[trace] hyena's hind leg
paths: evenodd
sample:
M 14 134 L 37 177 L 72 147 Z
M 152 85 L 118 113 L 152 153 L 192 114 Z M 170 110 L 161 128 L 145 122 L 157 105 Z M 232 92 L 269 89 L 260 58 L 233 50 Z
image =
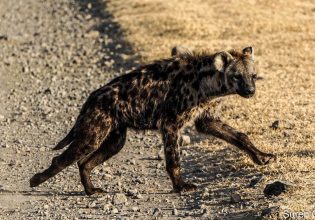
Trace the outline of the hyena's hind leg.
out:
M 97 149 L 108 134 L 110 130 L 111 126 L 111 119 L 106 114 L 96 110 L 96 111 L 90 113 L 82 123 L 78 125 L 78 133 L 76 133 L 74 139 L 70 145 L 61 155 L 54 157 L 50 166 L 50 167 L 41 173 L 35 174 L 30 180 L 30 187 L 36 187 L 50 178 L 54 176 L 68 166 L 76 162 Z
M 90 174 L 93 169 L 119 152 L 123 147 L 125 143 L 126 139 L 127 127 L 121 127 L 111 131 L 107 137 L 101 145 L 101 147 L 83 159 L 78 162 L 80 173 L 81 181 L 84 187 L 86 194 L 91 195 L 97 193 L 101 193 L 104 191 L 99 188 L 95 188 L 92 183 L 90 178 Z

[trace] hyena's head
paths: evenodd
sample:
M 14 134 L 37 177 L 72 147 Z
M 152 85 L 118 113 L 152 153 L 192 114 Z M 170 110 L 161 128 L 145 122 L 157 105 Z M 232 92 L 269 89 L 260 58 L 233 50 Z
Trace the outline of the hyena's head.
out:
M 220 62 L 225 64 L 224 65 L 220 65 L 223 76 L 223 84 L 225 90 L 229 93 L 236 93 L 243 97 L 248 98 L 252 97 L 255 93 L 255 83 L 257 76 L 255 71 L 254 58 L 254 52 L 252 47 L 247 47 L 242 50 L 242 52 L 238 52 L 234 50 L 227 52 L 221 52 L 223 53 L 224 61 L 222 62 L 222 57 L 218 58 Z
M 257 76 L 255 71 L 254 58 L 254 52 L 252 47 L 247 47 L 240 51 L 233 50 L 220 52 L 214 55 L 213 61 L 208 67 L 206 63 L 206 66 L 216 73 L 215 78 L 220 83 L 212 83 L 213 81 L 211 77 L 205 78 L 202 84 L 203 89 L 209 91 L 210 95 L 219 91 L 222 95 L 233 94 L 238 94 L 243 97 L 248 98 L 252 97 L 255 93 L 255 83 Z M 187 48 L 182 46 L 172 48 L 172 56 L 193 56 L 194 52 Z

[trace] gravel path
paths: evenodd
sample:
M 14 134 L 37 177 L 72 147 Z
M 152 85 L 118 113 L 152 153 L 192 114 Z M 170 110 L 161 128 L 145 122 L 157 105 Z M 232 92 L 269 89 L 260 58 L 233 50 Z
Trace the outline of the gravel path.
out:
M 0 5 L 0 104 L 0 219 L 102 219 L 106 216 L 111 218 L 130 217 L 139 218 L 189 216 L 199 215 L 204 212 L 201 208 L 189 209 L 197 204 L 187 205 L 186 200 L 190 199 L 190 194 L 180 196 L 170 193 L 171 185 L 165 171 L 164 162 L 156 159 L 162 145 L 157 133 L 150 132 L 142 133 L 130 131 L 126 146 L 118 156 L 96 169 L 93 175 L 94 183 L 107 191 L 106 195 L 87 197 L 83 192 L 79 179 L 77 167 L 73 165 L 49 181 L 35 189 L 30 189 L 28 181 L 33 174 L 47 167 L 53 156 L 59 153 L 50 150 L 70 129 L 82 104 L 90 92 L 122 72 L 125 68 L 136 64 L 137 57 L 133 55 L 129 45 L 123 41 L 119 27 L 112 19 L 110 15 L 88 2 L 60 0 L 17 0 L 7 1 L 1 0 Z
M 50 150 L 67 133 L 72 126 L 80 108 L 90 92 L 137 64 L 138 57 L 132 53 L 132 48 L 124 40 L 119 26 L 106 11 L 99 1 L 51 0 L 0 0 L 0 162 L 0 219 L 97 219 L 112 218 L 117 219 L 126 218 L 147 219 L 210 218 L 226 216 L 230 213 L 238 212 L 248 216 L 251 212 L 245 209 L 251 210 L 256 204 L 248 200 L 239 204 L 230 204 L 230 194 L 244 186 L 253 175 L 242 168 L 239 162 L 243 160 L 239 153 L 220 147 L 213 151 L 201 147 L 210 141 L 213 146 L 222 146 L 222 142 L 209 139 L 204 142 L 189 129 L 185 132 L 191 133 L 192 143 L 182 148 L 184 177 L 200 186 L 197 192 L 179 195 L 171 192 L 171 183 L 166 173 L 164 161 L 159 159 L 161 143 L 158 133 L 149 131 L 143 132 L 129 131 L 126 146 L 117 156 L 94 170 L 93 177 L 95 185 L 106 190 L 107 194 L 89 197 L 84 194 L 76 165 L 72 166 L 37 188 L 31 189 L 28 181 L 31 176 L 49 165 L 53 156 L 60 153 Z M 229 179 L 233 184 L 224 186 L 220 182 L 222 178 Z M 236 168 L 242 171 L 236 173 Z M 246 177 L 240 181 L 240 176 Z

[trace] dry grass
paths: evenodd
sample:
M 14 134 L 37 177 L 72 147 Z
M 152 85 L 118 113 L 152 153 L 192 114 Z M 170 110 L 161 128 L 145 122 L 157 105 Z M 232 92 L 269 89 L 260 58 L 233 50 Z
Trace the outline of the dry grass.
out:
M 234 96 L 226 99 L 223 115 L 224 120 L 239 129 L 247 132 L 256 145 L 262 150 L 275 153 L 280 157 L 277 162 L 266 167 L 255 167 L 245 160 L 243 169 L 251 169 L 264 173 L 268 180 L 280 179 L 289 181 L 301 186 L 293 192 L 282 197 L 280 201 L 271 201 L 276 204 L 294 210 L 315 210 L 315 160 L 315 128 L 314 124 L 315 114 L 315 51 L 315 4 L 313 0 L 281 0 L 277 1 L 269 0 L 206 0 L 112 0 L 107 6 L 124 29 L 127 39 L 141 55 L 145 61 L 169 56 L 171 47 L 175 45 L 187 45 L 196 50 L 209 49 L 213 51 L 235 48 L 241 48 L 248 45 L 254 46 L 256 55 L 260 69 L 260 74 L 264 79 L 258 82 L 257 88 L 258 92 L 254 99 L 246 100 Z M 280 120 L 280 127 L 276 130 L 271 129 L 270 125 L 276 120 Z M 222 185 L 229 185 L 229 182 L 223 182 Z

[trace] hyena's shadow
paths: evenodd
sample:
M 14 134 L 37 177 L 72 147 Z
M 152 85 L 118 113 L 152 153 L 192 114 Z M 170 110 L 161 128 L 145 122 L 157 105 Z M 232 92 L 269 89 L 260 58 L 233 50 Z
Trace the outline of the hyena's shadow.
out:
M 102 47 L 108 51 L 107 56 L 102 58 L 98 62 L 98 64 L 106 69 L 110 69 L 120 74 L 122 70 L 128 70 L 132 67 L 134 67 L 137 65 L 140 58 L 137 54 L 133 49 L 131 45 L 125 38 L 121 27 L 119 23 L 115 20 L 113 16 L 107 9 L 107 2 L 99 0 L 74 0 L 80 7 L 80 11 L 89 15 L 99 21 L 96 25 L 90 29 L 98 31 L 101 35 L 105 35 L 111 39 L 103 43 Z M 111 62 L 112 60 L 116 61 L 110 66 L 104 64 L 109 61 Z M 120 45 L 119 47 L 116 45 Z
M 244 195 L 242 189 L 247 187 L 253 177 L 262 175 L 255 167 L 247 157 L 247 156 L 234 147 L 224 142 L 220 142 L 213 138 L 205 137 L 210 141 L 206 144 L 203 144 L 204 137 L 193 136 L 191 145 L 182 147 L 185 152 L 182 158 L 183 177 L 187 180 L 197 184 L 198 190 L 190 194 L 190 198 L 186 203 L 184 209 L 193 209 L 200 210 L 199 216 L 204 216 L 203 211 L 204 207 L 211 210 L 211 212 L 216 212 L 221 209 L 233 205 L 236 207 L 234 212 L 227 215 L 227 219 L 242 219 L 243 216 L 249 216 L 254 217 L 251 219 L 257 219 L 258 215 L 256 211 L 252 210 L 243 211 L 241 206 L 252 202 L 249 195 Z M 237 204 L 231 204 L 231 194 L 240 194 L 242 197 L 242 201 Z M 257 200 L 264 199 L 262 195 L 255 195 Z M 219 143 L 220 147 L 211 148 L 212 142 L 217 146 Z M 221 219 L 226 219 L 221 214 L 216 215 Z M 198 214 L 194 214 L 195 218 Z

